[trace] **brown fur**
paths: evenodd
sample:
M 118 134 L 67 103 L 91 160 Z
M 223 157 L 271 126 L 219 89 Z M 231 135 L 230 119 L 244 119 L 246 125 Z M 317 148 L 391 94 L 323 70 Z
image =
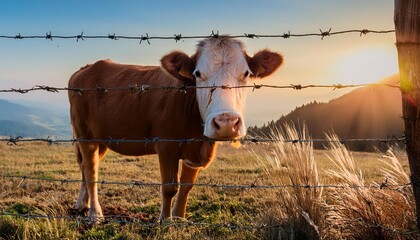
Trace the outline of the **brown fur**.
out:
M 128 90 L 118 90 L 105 92 L 87 91 L 80 94 L 69 93 L 71 120 L 75 137 L 87 139 L 126 139 L 130 140 L 150 138 L 172 139 L 203 138 L 203 129 L 194 90 L 184 93 L 175 91 L 155 90 L 139 93 L 133 93 Z M 169 183 L 178 182 L 178 159 L 184 159 L 181 181 L 194 183 L 196 177 L 200 167 L 205 167 L 212 161 L 216 147 L 215 143 L 203 142 L 196 142 L 180 145 L 176 143 L 159 142 L 146 144 L 142 143 L 125 143 L 108 145 L 104 143 L 86 143 L 80 142 L 76 149 L 84 180 L 89 181 L 98 181 L 97 165 L 99 160 L 104 156 L 108 148 L 121 154 L 132 155 L 158 154 L 160 159 L 162 178 L 162 183 Z M 69 82 L 69 88 L 124 87 L 131 85 L 151 85 L 155 86 L 168 85 L 179 85 L 183 84 L 160 67 L 150 67 L 118 64 L 108 60 L 103 60 L 81 69 L 72 76 Z M 172 186 L 162 187 L 163 202 L 161 219 L 170 216 L 170 203 L 178 188 Z M 88 207 L 98 212 L 96 217 L 102 217 L 99 204 L 95 206 L 94 199 L 96 184 L 92 183 L 85 183 L 91 203 L 90 206 L 76 206 L 77 208 Z M 180 203 L 175 203 L 174 213 L 184 218 L 186 198 L 190 188 L 185 187 L 181 190 L 185 199 L 180 199 Z

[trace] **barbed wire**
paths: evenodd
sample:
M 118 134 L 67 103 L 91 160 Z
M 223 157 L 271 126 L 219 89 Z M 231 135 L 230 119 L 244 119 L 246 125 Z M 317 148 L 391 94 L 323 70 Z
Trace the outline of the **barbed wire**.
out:
M 110 91 L 122 91 L 120 90 L 128 91 L 132 93 L 141 93 L 153 90 L 162 90 L 184 92 L 191 89 L 223 89 L 227 90 L 232 89 L 245 88 L 252 89 L 252 91 L 258 90 L 262 88 L 283 89 L 303 90 L 309 88 L 331 88 L 334 90 L 348 88 L 353 88 L 369 86 L 376 87 L 383 86 L 400 89 L 400 86 L 390 84 L 378 83 L 368 83 L 366 84 L 351 84 L 347 85 L 341 84 L 330 84 L 322 85 L 316 84 L 304 85 L 300 84 L 280 85 L 257 84 L 241 86 L 218 85 L 212 86 L 204 86 L 182 85 L 177 86 L 171 85 L 163 86 L 141 85 L 132 85 L 117 87 L 110 87 L 98 86 L 94 88 L 72 87 L 57 87 L 42 85 L 36 85 L 30 88 L 20 88 L 0 89 L 0 93 L 19 93 L 24 94 L 35 91 L 45 91 L 55 93 L 62 91 L 70 91 L 76 94 L 81 94 L 84 92 L 95 92 L 106 93 Z
M 129 224 L 137 225 L 146 228 L 154 228 L 163 226 L 186 227 L 198 227 L 227 228 L 233 230 L 258 230 L 281 227 L 281 224 L 261 224 L 245 225 L 237 223 L 218 223 L 198 222 L 194 222 L 183 219 L 178 219 L 162 222 L 145 222 L 131 216 L 117 215 L 106 215 L 101 218 L 93 218 L 84 216 L 39 214 L 31 213 L 14 213 L 3 211 L 0 216 L 6 216 L 16 218 L 22 218 L 27 220 L 34 219 L 49 220 L 54 219 L 71 221 L 75 221 L 79 223 L 84 223 L 88 224 L 93 222 L 95 220 L 104 221 L 104 223 Z M 365 224 L 368 226 L 374 228 L 379 228 L 394 235 L 406 236 L 417 235 L 420 233 L 419 229 L 410 230 L 396 229 L 378 224 L 373 225 L 371 224 Z
M 95 183 L 103 185 L 115 185 L 133 187 L 150 187 L 173 186 L 184 186 L 203 187 L 223 189 L 235 189 L 239 190 L 260 189 L 284 189 L 288 188 L 317 189 L 346 189 L 350 188 L 355 189 L 359 189 L 363 188 L 385 190 L 393 190 L 398 191 L 407 187 L 411 187 L 411 183 L 396 185 L 391 185 L 385 180 L 383 183 L 375 185 L 355 185 L 333 184 L 313 185 L 307 184 L 303 185 L 295 184 L 271 185 L 260 185 L 255 182 L 248 184 L 239 185 L 237 184 L 222 184 L 209 182 L 207 183 L 168 183 L 148 182 L 133 180 L 128 182 L 118 181 L 109 181 L 105 180 L 97 181 L 88 181 L 77 179 L 56 179 L 40 177 L 12 175 L 3 174 L 0 177 L 6 179 L 17 179 L 21 180 L 21 183 L 26 180 L 53 182 L 64 184 L 69 183 L 80 183 L 84 182 Z
M 184 219 L 180 220 L 161 222 L 146 222 L 136 218 L 135 216 L 130 216 L 126 214 L 114 215 L 106 215 L 98 220 L 102 221 L 105 223 L 130 224 L 137 225 L 144 228 L 153 228 L 163 226 L 188 227 L 189 226 L 211 228 L 227 228 L 233 230 L 259 230 L 271 228 L 281 227 L 281 224 L 254 224 L 246 225 L 235 223 L 218 223 L 196 222 L 189 221 Z M 191 184 L 169 183 L 165 184 L 159 183 L 148 183 L 135 181 L 129 182 L 117 182 L 99 181 L 98 184 L 115 184 L 128 186 L 132 187 L 136 186 L 145 187 L 157 187 L 167 185 L 176 185 L 180 186 L 184 185 L 205 187 L 239 189 L 243 190 L 248 189 L 267 189 L 290 188 L 303 188 L 307 189 L 322 188 L 339 188 L 343 189 L 354 188 L 374 188 L 382 190 L 400 190 L 407 187 L 411 187 L 410 183 L 399 185 L 388 185 L 386 181 L 380 185 L 372 186 L 331 185 L 319 185 L 315 186 L 307 185 L 287 185 L 267 186 L 251 184 L 252 185 L 233 185 L 211 184 L 207 183 L 201 184 Z M 22 218 L 26 220 L 39 219 L 49 220 L 54 219 L 73 221 L 80 223 L 90 224 L 94 219 L 88 216 L 74 215 L 56 215 L 29 213 L 14 213 L 3 211 L 0 216 L 5 216 L 17 218 Z M 420 233 L 418 229 L 410 230 L 397 229 L 379 224 L 366 224 L 370 227 L 375 228 L 380 228 L 384 231 L 388 232 L 393 235 L 407 236 L 416 235 Z M 26 179 L 54 182 L 68 183 L 75 182 L 84 182 L 81 180 L 77 180 L 65 179 L 61 180 L 46 178 L 40 178 L 25 176 L 4 176 L 3 174 L 2 178 L 17 178 L 22 180 L 19 185 Z
M 146 42 L 150 45 L 152 40 L 173 40 L 176 42 L 186 39 L 220 38 L 222 37 L 255 39 L 264 38 L 281 38 L 286 39 L 294 37 L 321 37 L 321 41 L 326 37 L 343 34 L 357 33 L 361 36 L 369 33 L 378 34 L 394 33 L 396 30 L 380 30 L 358 29 L 339 31 L 332 31 L 332 28 L 326 31 L 319 28 L 319 32 L 298 34 L 292 33 L 288 30 L 287 33 L 277 34 L 262 34 L 246 33 L 239 35 L 229 35 L 219 34 L 219 31 L 213 31 L 208 35 L 190 35 L 188 36 L 180 34 L 173 34 L 169 36 L 149 36 L 149 34 L 133 36 L 116 35 L 115 33 L 111 34 L 97 35 L 85 35 L 83 31 L 79 34 L 71 35 L 53 35 L 50 31 L 40 35 L 22 35 L 19 33 L 16 35 L 0 35 L 0 38 L 7 39 L 44 39 L 52 41 L 54 39 L 74 39 L 78 42 L 80 40 L 84 41 L 86 39 L 98 39 L 121 40 L 134 40 L 139 41 L 139 44 Z
M 237 143 L 235 142 L 244 143 L 271 143 L 280 142 L 296 144 L 297 143 L 326 143 L 337 142 L 342 144 L 354 142 L 367 142 L 390 143 L 396 142 L 405 143 L 406 141 L 405 137 L 398 137 L 394 136 L 385 138 L 367 138 L 331 140 L 323 139 L 286 139 L 255 137 L 247 137 L 235 139 L 216 139 L 204 137 L 202 138 L 169 139 L 154 137 L 155 138 L 133 139 L 115 139 L 111 138 L 107 139 L 87 139 L 81 138 L 59 139 L 54 139 L 50 137 L 42 138 L 25 138 L 18 136 L 19 137 L 0 138 L 0 142 L 5 142 L 9 145 L 16 145 L 20 142 L 45 142 L 50 145 L 64 143 L 77 143 L 104 143 L 108 145 L 126 143 L 142 143 L 147 144 L 163 142 L 169 143 L 188 144 L 194 142 L 226 142 Z
M 167 225 L 181 227 L 195 226 L 197 227 L 201 226 L 208 227 L 228 228 L 234 230 L 248 230 L 269 228 L 279 226 L 277 225 L 267 225 L 263 224 L 259 225 L 248 225 L 234 224 L 230 223 L 228 224 L 218 223 L 196 222 L 189 221 L 185 220 L 171 221 L 166 221 L 165 223 L 157 222 L 143 222 L 139 220 L 129 216 L 115 215 L 107 215 L 102 218 L 97 218 L 97 220 L 104 221 L 107 223 L 130 224 L 134 224 L 138 225 L 142 227 L 149 228 L 158 227 Z M 17 218 L 32 219 L 52 219 L 73 220 L 79 222 L 90 223 L 96 218 L 87 217 L 83 216 L 61 215 L 35 214 L 21 214 L 5 212 L 1 212 L 0 216 L 8 216 Z

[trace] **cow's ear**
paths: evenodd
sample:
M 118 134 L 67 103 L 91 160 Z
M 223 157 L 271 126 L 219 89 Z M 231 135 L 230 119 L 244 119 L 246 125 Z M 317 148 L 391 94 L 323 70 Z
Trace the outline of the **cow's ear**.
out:
M 258 78 L 263 78 L 268 76 L 272 74 L 283 62 L 283 56 L 278 53 L 265 49 L 258 52 L 252 57 L 247 57 L 249 67 L 252 73 L 251 77 Z
M 184 53 L 179 51 L 174 51 L 164 56 L 161 60 L 162 67 L 169 73 L 176 78 L 182 81 L 186 84 L 187 83 L 192 83 L 190 82 L 195 80 L 192 74 L 194 70 L 195 66 L 195 57 L 190 57 Z

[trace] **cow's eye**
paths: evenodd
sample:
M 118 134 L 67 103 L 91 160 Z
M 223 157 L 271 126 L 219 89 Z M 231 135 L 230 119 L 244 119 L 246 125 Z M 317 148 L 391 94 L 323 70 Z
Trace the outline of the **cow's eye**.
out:
M 244 73 L 243 74 L 241 78 L 241 80 L 246 80 L 247 79 L 249 75 L 249 71 L 248 70 Z
M 197 78 L 201 78 L 201 73 L 197 70 L 193 72 L 193 75 Z

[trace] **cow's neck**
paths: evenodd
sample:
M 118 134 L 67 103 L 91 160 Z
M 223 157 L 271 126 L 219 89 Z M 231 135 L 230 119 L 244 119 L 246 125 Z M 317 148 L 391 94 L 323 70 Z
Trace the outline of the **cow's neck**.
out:
M 185 125 L 187 128 L 188 134 L 188 138 L 204 139 L 203 131 L 204 133 L 203 121 L 199 110 L 198 103 L 196 97 L 196 89 L 192 88 L 185 93 L 181 93 L 177 92 L 174 94 L 185 94 L 183 103 L 182 107 L 178 106 L 179 110 L 183 112 L 183 116 L 186 121 Z M 215 153 L 217 146 L 217 142 L 207 141 L 196 141 L 198 142 L 187 143 L 182 146 L 182 150 L 181 157 L 188 166 L 195 168 L 203 168 L 207 167 L 214 158 Z

